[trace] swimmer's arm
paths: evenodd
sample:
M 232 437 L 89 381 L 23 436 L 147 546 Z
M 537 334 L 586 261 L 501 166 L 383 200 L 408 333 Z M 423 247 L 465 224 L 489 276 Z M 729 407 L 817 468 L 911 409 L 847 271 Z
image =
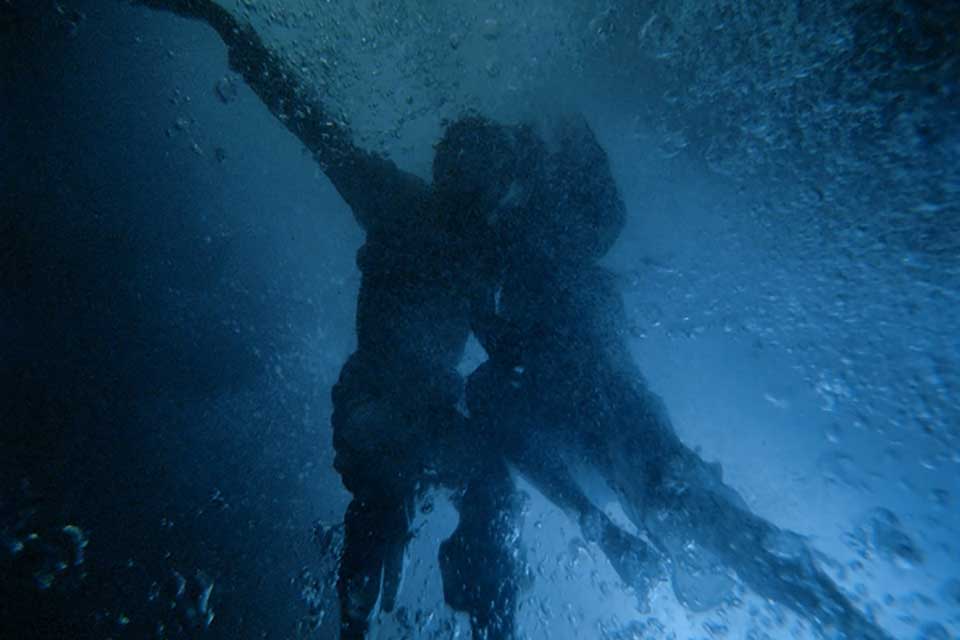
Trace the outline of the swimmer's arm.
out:
M 407 211 L 425 198 L 428 188 L 422 180 L 401 170 L 392 161 L 354 146 L 349 128 L 333 119 L 320 101 L 301 80 L 285 59 L 266 45 L 251 25 L 242 23 L 229 11 L 213 0 L 135 0 L 140 4 L 204 22 L 216 31 L 227 47 L 230 68 L 240 74 L 274 116 L 305 145 L 352 210 L 359 223 L 368 230 L 385 222 L 382 218 L 396 212 Z

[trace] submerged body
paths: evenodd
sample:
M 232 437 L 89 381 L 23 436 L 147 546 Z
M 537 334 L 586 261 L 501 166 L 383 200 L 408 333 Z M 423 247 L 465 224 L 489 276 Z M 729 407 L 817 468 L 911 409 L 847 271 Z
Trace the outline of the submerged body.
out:
M 353 145 L 348 131 L 325 116 L 323 105 L 309 99 L 286 62 L 263 45 L 256 33 L 211 0 L 140 0 L 145 4 L 205 21 L 225 40 L 231 67 L 241 74 L 271 112 L 310 150 L 368 234 L 358 261 L 363 277 L 357 315 L 358 348 L 345 365 L 333 394 L 336 465 L 353 497 L 345 516 L 346 540 L 338 583 L 343 638 L 363 638 L 377 603 L 389 609 L 396 597 L 416 494 L 426 483 L 441 482 L 458 487 L 461 522 L 440 551 L 447 604 L 470 615 L 475 637 L 513 638 L 519 555 L 515 533 L 517 515 L 505 463 L 507 459 L 580 523 L 586 536 L 600 544 L 626 582 L 641 589 L 654 575 L 662 552 L 676 561 L 690 539 L 710 550 L 756 592 L 856 638 L 885 638 L 814 564 L 806 547 L 796 538 L 752 514 L 712 468 L 677 440 L 661 402 L 646 386 L 627 349 L 622 305 L 612 275 L 596 264 L 621 231 L 624 211 L 602 150 L 582 123 L 571 123 L 554 153 L 531 147 L 526 154 L 525 188 L 504 207 L 487 192 L 456 188 L 477 179 L 505 186 L 508 167 L 475 162 L 449 165 L 428 185 Z M 567 465 L 574 460 L 594 467 L 617 492 L 628 515 L 659 551 L 614 526 L 574 482 Z M 469 423 L 457 409 L 463 383 L 455 370 L 472 325 L 490 357 L 468 384 Z M 494 276 L 479 256 L 496 256 Z M 498 232 L 492 238 L 483 230 L 481 220 Z
M 413 198 L 398 194 L 397 201 L 413 206 L 395 215 L 366 216 L 367 241 L 357 258 L 363 276 L 357 310 L 357 351 L 349 358 L 333 391 L 335 465 L 353 498 L 345 516 L 345 544 L 338 584 L 341 601 L 342 638 L 363 638 L 378 599 L 383 610 L 392 610 L 401 577 L 416 494 L 433 483 L 443 483 L 464 493 L 458 504 L 461 518 L 456 532 L 441 548 L 441 565 L 448 604 L 469 613 L 476 629 L 491 638 L 510 637 L 515 589 L 510 586 L 515 555 L 509 547 L 513 522 L 512 482 L 502 461 L 468 452 L 469 433 L 465 418 L 457 410 L 464 384 L 456 370 L 470 331 L 469 294 L 472 281 L 479 275 L 467 258 L 473 253 L 465 242 L 430 223 L 433 200 L 426 188 Z M 475 589 L 469 577 L 479 577 L 484 586 Z M 484 571 L 493 577 L 483 581 Z
M 880 640 L 890 638 L 863 615 L 818 567 L 801 536 L 782 530 L 752 513 L 736 492 L 722 481 L 718 465 L 709 465 L 677 438 L 662 400 L 650 390 L 631 356 L 627 339 L 629 326 L 614 274 L 596 263 L 619 232 L 622 208 L 605 155 L 583 122 L 566 136 L 573 151 L 554 158 L 563 167 L 547 172 L 564 180 L 577 179 L 579 198 L 537 202 L 550 207 L 517 212 L 509 234 L 493 324 L 500 330 L 484 343 L 491 359 L 470 377 L 467 402 L 472 415 L 500 431 L 506 457 L 534 476 L 551 483 L 549 469 L 585 466 L 599 474 L 614 491 L 630 520 L 657 550 L 624 546 L 625 562 L 636 572 L 635 588 L 657 577 L 658 554 L 669 558 L 674 570 L 674 588 L 683 604 L 695 609 L 699 604 L 683 589 L 681 574 L 706 576 L 711 570 L 732 571 L 757 594 L 787 606 L 819 627 L 840 632 L 848 638 Z M 546 488 L 546 494 L 577 495 L 563 485 Z M 553 225 L 540 222 L 553 216 Z
M 363 277 L 357 307 L 357 349 L 345 365 L 333 390 L 335 465 L 353 498 L 344 516 L 345 538 L 337 584 L 341 608 L 341 638 L 364 638 L 378 605 L 387 611 L 393 606 L 402 576 L 413 508 L 419 491 L 439 482 L 457 489 L 460 522 L 450 539 L 441 545 L 440 560 L 446 601 L 452 608 L 469 614 L 475 636 L 503 640 L 513 638 L 518 556 L 513 528 L 517 519 L 512 481 L 501 457 L 477 455 L 465 418 L 456 409 L 462 398 L 463 380 L 456 370 L 470 331 L 470 289 L 483 270 L 473 246 L 482 236 L 470 232 L 480 207 L 490 205 L 484 192 L 456 192 L 458 167 L 440 163 L 440 177 L 431 186 L 382 158 L 353 146 L 349 131 L 327 116 L 323 105 L 309 97 L 284 59 L 264 45 L 256 32 L 212 0 L 141 0 L 143 4 L 206 22 L 226 43 L 230 67 L 242 76 L 272 114 L 308 148 L 368 234 L 357 260 Z M 456 159 L 457 148 L 446 155 Z

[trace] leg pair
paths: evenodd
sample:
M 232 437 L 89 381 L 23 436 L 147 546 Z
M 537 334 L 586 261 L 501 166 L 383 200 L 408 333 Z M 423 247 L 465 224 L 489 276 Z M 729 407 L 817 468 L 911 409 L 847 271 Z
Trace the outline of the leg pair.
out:
M 567 461 L 572 456 L 582 459 L 591 459 L 595 452 L 586 450 L 582 439 L 564 431 L 558 417 L 550 411 L 539 389 L 515 370 L 487 362 L 471 375 L 468 385 L 468 403 L 473 421 L 487 436 L 488 441 L 495 444 L 500 454 L 549 499 L 578 524 L 585 539 L 598 545 L 625 584 L 644 594 L 659 573 L 660 555 L 644 541 L 619 527 L 590 500 L 571 474 Z
M 519 544 L 519 507 L 507 466 L 502 464 L 471 480 L 457 500 L 461 520 L 450 538 L 441 544 L 439 557 L 445 599 L 450 608 L 469 614 L 474 637 L 489 640 L 511 640 L 515 637 L 514 618 L 518 588 L 523 578 L 523 564 Z M 413 512 L 413 491 L 399 497 L 391 489 L 370 487 L 356 493 L 346 512 L 344 548 L 337 582 L 341 608 L 341 640 L 359 640 L 365 637 L 377 608 L 388 612 L 393 609 L 403 577 L 406 548 L 411 536 L 410 526 Z
M 388 449 L 372 446 L 373 435 L 399 428 L 380 400 L 345 394 L 343 385 L 335 391 L 334 431 L 337 454 L 334 462 L 353 498 L 346 512 L 344 548 L 338 579 L 338 590 L 341 606 L 341 639 L 364 639 L 377 608 L 388 611 L 393 609 L 402 579 L 418 483 L 437 482 L 460 489 L 456 503 L 461 519 L 451 538 L 443 543 L 439 552 L 445 599 L 451 608 L 469 614 L 475 638 L 512 640 L 517 589 L 522 575 L 522 560 L 519 548 L 519 512 L 513 482 L 505 463 L 471 434 L 462 420 L 454 420 L 455 411 L 426 406 L 407 428 L 423 436 L 416 439 L 392 438 L 393 446 Z M 412 424 L 422 420 L 445 424 L 446 428 L 431 430 Z M 461 442 L 470 439 L 472 447 Z
M 781 529 L 751 512 L 740 496 L 722 480 L 719 465 L 710 465 L 678 440 L 660 397 L 634 385 L 625 385 L 624 399 L 633 396 L 614 414 L 620 423 L 611 432 L 610 452 L 612 483 L 620 495 L 626 512 L 678 564 L 692 543 L 714 557 L 720 566 L 732 571 L 757 594 L 789 608 L 818 627 L 830 629 L 859 640 L 889 640 L 889 636 L 858 610 L 827 575 L 816 566 L 812 553 L 801 536 Z

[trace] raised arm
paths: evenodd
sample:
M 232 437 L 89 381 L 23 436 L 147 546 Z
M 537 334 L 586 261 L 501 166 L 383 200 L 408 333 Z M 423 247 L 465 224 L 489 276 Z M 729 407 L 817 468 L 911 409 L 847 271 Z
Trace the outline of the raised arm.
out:
M 234 15 L 213 0 L 135 0 L 140 4 L 204 22 L 216 31 L 227 47 L 230 68 L 240 74 L 274 116 L 309 149 L 337 190 L 351 208 L 359 223 L 366 229 L 389 222 L 388 218 L 417 205 L 427 192 L 427 185 L 419 178 L 401 170 L 392 161 L 354 146 L 349 130 L 329 116 L 322 104 L 301 81 L 286 60 L 266 46 L 253 27 L 238 21 Z

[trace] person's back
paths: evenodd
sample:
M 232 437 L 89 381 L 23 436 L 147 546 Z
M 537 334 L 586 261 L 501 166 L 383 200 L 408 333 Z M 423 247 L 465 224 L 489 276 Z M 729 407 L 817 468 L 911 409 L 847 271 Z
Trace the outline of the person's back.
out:
M 607 157 L 582 117 L 561 119 L 553 148 L 531 142 L 520 198 L 494 222 L 501 263 L 495 287 L 490 291 L 478 336 L 490 359 L 469 376 L 467 400 L 472 419 L 487 430 L 503 456 L 579 525 L 586 540 L 597 543 L 625 583 L 642 593 L 660 571 L 657 553 L 638 537 L 622 529 L 592 503 L 571 474 L 576 462 L 606 470 L 605 451 L 610 421 L 599 419 L 611 403 L 605 390 L 609 384 L 631 379 L 624 369 L 637 374 L 622 338 L 623 308 L 613 275 L 595 263 L 616 240 L 624 221 L 624 206 L 610 172 Z
M 627 320 L 615 276 L 597 263 L 615 241 L 625 221 L 625 208 L 612 177 L 606 155 L 583 120 L 572 118 L 561 121 L 557 150 L 544 153 L 537 171 L 532 173 L 527 201 L 498 226 L 503 265 L 496 296 L 497 331 L 485 343 L 492 366 L 517 372 L 524 388 L 535 394 L 541 415 L 570 416 L 570 408 L 603 402 L 597 394 L 602 388 L 601 378 L 610 378 L 613 372 L 640 374 L 633 363 L 623 335 Z

